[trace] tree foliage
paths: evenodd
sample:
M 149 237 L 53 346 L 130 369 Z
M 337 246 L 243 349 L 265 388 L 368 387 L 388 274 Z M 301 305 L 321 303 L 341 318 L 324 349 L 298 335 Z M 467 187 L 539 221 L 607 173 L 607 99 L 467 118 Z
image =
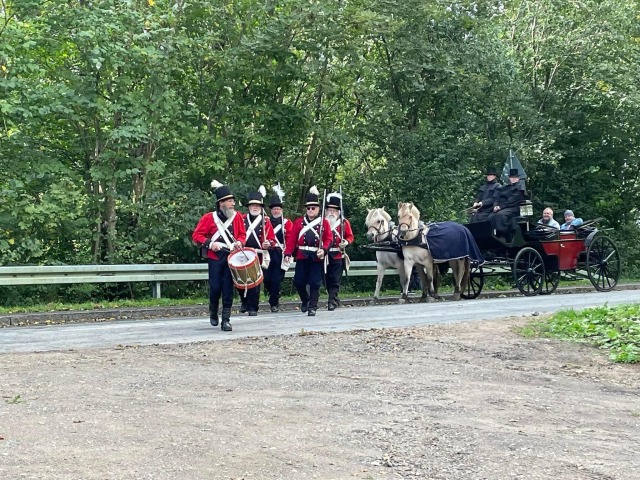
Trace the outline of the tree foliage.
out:
M 0 264 L 55 263 L 179 262 L 196 260 L 189 234 L 200 215 L 213 207 L 209 184 L 212 177 L 230 184 L 239 197 L 261 184 L 285 186 L 288 214 L 298 212 L 306 191 L 313 183 L 331 190 L 342 186 L 357 235 L 361 232 L 365 209 L 385 205 L 391 212 L 398 201 L 414 200 L 428 220 L 461 220 L 486 166 L 503 164 L 510 148 L 517 150 L 530 178 L 528 188 L 536 207 L 574 208 L 582 218 L 605 217 L 611 226 L 629 228 L 637 219 L 639 199 L 639 77 L 640 23 L 635 0 L 564 2 L 553 0 L 508 2 L 345 0 L 176 0 L 60 1 L 2 0 L 0 12 Z

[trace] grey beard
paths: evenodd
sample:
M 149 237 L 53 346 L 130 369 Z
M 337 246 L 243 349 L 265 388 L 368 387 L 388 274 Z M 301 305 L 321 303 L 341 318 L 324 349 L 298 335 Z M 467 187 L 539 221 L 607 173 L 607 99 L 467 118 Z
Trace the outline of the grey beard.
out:
M 234 208 L 230 208 L 228 209 L 223 209 L 222 211 L 223 213 L 227 218 L 228 219 L 232 217 L 234 213 Z
M 330 215 L 326 217 L 330 224 L 331 228 L 334 228 L 337 224 L 339 219 L 338 218 L 338 217 L 331 215 Z
M 277 215 L 272 213 L 273 218 L 280 218 L 282 217 L 282 213 L 278 214 Z

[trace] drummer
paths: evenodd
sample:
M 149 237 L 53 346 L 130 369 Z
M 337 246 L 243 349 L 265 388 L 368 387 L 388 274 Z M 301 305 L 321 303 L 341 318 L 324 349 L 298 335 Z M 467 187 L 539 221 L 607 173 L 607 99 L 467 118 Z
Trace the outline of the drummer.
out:
M 209 296 L 209 304 L 210 322 L 212 326 L 217 326 L 219 322 L 218 312 L 220 298 L 222 295 L 222 321 L 221 330 L 226 331 L 232 331 L 230 320 L 234 292 L 231 274 L 227 260 L 228 255 L 232 251 L 243 247 L 246 237 L 246 232 L 242 216 L 235 211 L 235 198 L 229 187 L 213 179 L 211 185 L 215 192 L 216 200 L 216 210 L 205 214 L 198 223 L 192 235 L 193 241 L 202 247 L 208 262 Z
M 260 263 L 265 270 L 269 267 L 270 261 L 270 255 L 269 250 L 276 246 L 276 242 L 273 228 L 269 218 L 265 213 L 264 208 L 263 199 L 266 195 L 266 190 L 263 185 L 257 191 L 248 193 L 248 213 L 243 215 L 244 225 L 246 232 L 246 246 L 254 249 L 258 252 Z M 260 288 L 260 284 L 250 289 L 238 289 L 242 303 L 240 311 L 243 313 L 248 312 L 248 316 L 256 316 L 259 308 Z
M 306 215 L 295 220 L 291 233 L 290 240 L 286 245 L 284 255 L 286 262 L 290 262 L 293 254 L 296 260 L 293 283 L 297 290 L 301 300 L 301 312 L 308 312 L 308 316 L 315 316 L 318 305 L 319 296 L 324 270 L 324 260 L 332 240 L 332 231 L 328 220 L 321 215 L 318 189 L 313 185 L 306 197 Z

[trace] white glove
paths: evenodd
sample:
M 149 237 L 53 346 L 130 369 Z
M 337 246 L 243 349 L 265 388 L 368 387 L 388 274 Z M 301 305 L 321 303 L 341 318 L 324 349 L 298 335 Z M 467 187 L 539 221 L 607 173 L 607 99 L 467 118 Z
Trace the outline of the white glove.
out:
M 324 259 L 325 253 L 326 252 L 322 249 L 320 249 L 317 251 L 317 255 L 320 260 Z
M 345 247 L 349 245 L 349 242 L 344 239 L 342 239 L 339 244 L 339 247 L 342 249 L 347 248 Z
M 241 242 L 240 241 L 236 241 L 235 243 L 234 241 L 233 248 L 234 250 L 241 249 L 243 246 Z
M 270 242 L 266 240 L 262 243 L 262 249 L 264 249 L 265 250 L 270 248 L 271 246 Z
M 220 242 L 211 242 L 209 246 L 209 248 L 213 251 L 218 251 L 222 249 L 224 245 Z

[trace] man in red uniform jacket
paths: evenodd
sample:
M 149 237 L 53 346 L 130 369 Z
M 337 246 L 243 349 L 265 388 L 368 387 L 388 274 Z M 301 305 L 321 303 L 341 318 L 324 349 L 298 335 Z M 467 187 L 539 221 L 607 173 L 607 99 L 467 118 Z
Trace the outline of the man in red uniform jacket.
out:
M 264 208 L 263 199 L 266 194 L 266 191 L 262 185 L 259 190 L 248 194 L 248 208 L 249 212 L 243 216 L 244 223 L 247 238 L 245 246 L 255 249 L 258 253 L 260 265 L 264 265 L 263 260 L 267 261 L 270 265 L 270 251 L 276 244 L 274 232 L 269 219 L 264 212 Z M 256 316 L 259 308 L 260 288 L 260 283 L 256 286 L 248 289 L 238 289 L 242 302 L 241 312 L 248 312 L 249 316 Z
M 342 205 L 342 198 L 341 194 L 336 192 L 329 195 L 326 200 L 325 217 L 329 222 L 331 228 L 332 238 L 328 254 L 328 262 L 325 277 L 325 283 L 328 294 L 328 310 L 332 311 L 341 304 L 338 296 L 341 283 L 343 266 L 345 259 L 345 248 L 353 242 L 354 238 L 350 222 L 341 215 Z
M 290 261 L 294 253 L 296 264 L 293 282 L 301 300 L 301 312 L 308 312 L 308 316 L 315 316 L 318 304 L 320 289 L 322 284 L 324 260 L 329 248 L 332 237 L 329 222 L 320 215 L 320 204 L 318 200 L 319 194 L 317 189 L 314 185 L 306 196 L 306 215 L 297 219 L 294 223 L 291 235 L 291 240 L 286 246 L 284 255 L 286 261 Z M 310 288 L 307 293 L 307 284 Z
M 229 187 L 214 180 L 210 185 L 215 189 L 216 201 L 216 210 L 205 214 L 198 223 L 192 235 L 192 241 L 206 249 L 208 265 L 210 324 L 217 327 L 219 321 L 218 313 L 219 302 L 222 295 L 222 321 L 221 330 L 226 331 L 232 331 L 230 320 L 231 310 L 233 302 L 233 283 L 227 259 L 230 252 L 243 247 L 246 237 L 246 233 L 242 216 L 234 210 L 235 204 L 235 198 Z
M 269 296 L 269 302 L 271 309 L 274 313 L 279 311 L 279 301 L 282 281 L 288 268 L 288 264 L 283 264 L 283 255 L 286 245 L 291 242 L 291 234 L 293 222 L 284 216 L 283 207 L 284 199 L 284 191 L 278 185 L 273 187 L 275 193 L 270 197 L 269 206 L 271 214 L 269 218 L 274 231 L 276 244 L 270 251 L 271 261 L 265 273 L 264 284 Z

